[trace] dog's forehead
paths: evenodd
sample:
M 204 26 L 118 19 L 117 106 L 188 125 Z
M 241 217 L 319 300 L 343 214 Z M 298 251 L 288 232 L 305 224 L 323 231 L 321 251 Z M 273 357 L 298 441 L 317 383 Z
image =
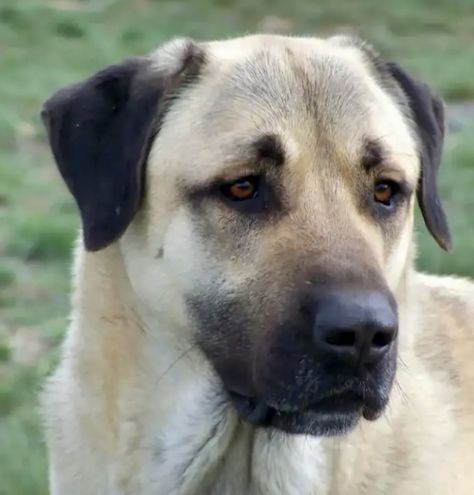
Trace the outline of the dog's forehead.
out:
M 276 54 L 283 54 L 289 50 L 296 55 L 303 57 L 310 55 L 337 55 L 348 58 L 360 58 L 360 51 L 356 40 L 340 36 L 336 36 L 326 39 L 314 37 L 305 37 L 259 34 L 225 40 L 213 41 L 202 44 L 208 51 L 219 58 L 220 62 L 227 61 L 231 63 L 242 60 L 250 55 L 264 51 Z
M 341 158 L 348 163 L 360 161 L 361 147 L 368 141 L 379 141 L 393 160 L 399 160 L 413 178 L 417 175 L 416 147 L 406 118 L 394 99 L 383 89 L 363 51 L 355 44 L 344 42 L 339 38 L 325 39 L 259 35 L 224 41 L 201 44 L 206 56 L 198 78 L 176 102 L 167 116 L 156 145 L 160 150 L 160 157 L 169 155 L 179 144 L 179 158 L 170 159 L 168 163 L 178 159 L 181 163 L 173 168 L 177 174 L 183 173 L 191 180 L 201 180 L 216 173 L 225 166 L 226 157 L 232 156 L 237 142 L 249 142 L 267 134 L 279 136 L 293 156 L 304 155 L 332 154 L 330 161 L 337 161 Z
M 364 104 L 362 79 L 366 72 L 356 50 L 341 50 L 322 40 L 315 41 L 286 38 L 268 38 L 264 37 L 248 40 L 211 44 L 207 75 L 209 79 L 202 78 L 212 89 L 216 107 L 211 109 L 210 116 L 216 115 L 215 110 L 221 111 L 230 108 L 240 116 L 249 115 L 254 123 L 271 125 L 276 117 L 287 119 L 297 116 L 301 124 L 306 123 L 303 118 L 310 117 L 312 121 L 323 119 L 329 109 L 342 113 L 343 109 L 334 103 L 359 107 Z M 237 48 L 242 43 L 242 49 Z

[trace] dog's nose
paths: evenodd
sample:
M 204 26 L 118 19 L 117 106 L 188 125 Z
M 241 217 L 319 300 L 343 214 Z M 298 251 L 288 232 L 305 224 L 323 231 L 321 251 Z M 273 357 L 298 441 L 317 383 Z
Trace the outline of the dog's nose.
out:
M 398 322 L 394 301 L 389 296 L 383 293 L 352 293 L 336 292 L 317 299 L 316 310 L 313 330 L 314 344 L 318 353 L 324 358 L 335 360 L 358 366 L 369 366 L 377 364 L 388 351 L 397 334 Z

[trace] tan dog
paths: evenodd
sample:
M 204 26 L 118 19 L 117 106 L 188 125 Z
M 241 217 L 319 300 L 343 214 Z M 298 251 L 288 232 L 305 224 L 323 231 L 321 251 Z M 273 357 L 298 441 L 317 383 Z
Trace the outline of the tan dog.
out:
M 60 366 L 47 385 L 43 400 L 51 465 L 51 487 L 53 495 L 377 495 L 472 495 L 474 486 L 474 285 L 467 281 L 416 274 L 413 268 L 413 219 L 416 194 L 428 229 L 443 248 L 450 247 L 450 236 L 435 184 L 443 141 L 443 105 L 426 87 L 358 41 L 340 37 L 328 39 L 253 36 L 221 42 L 195 43 L 185 39 L 172 42 L 151 55 L 105 69 L 86 81 L 59 92 L 46 103 L 43 113 L 56 163 L 80 209 L 84 233 L 76 251 L 72 318 Z

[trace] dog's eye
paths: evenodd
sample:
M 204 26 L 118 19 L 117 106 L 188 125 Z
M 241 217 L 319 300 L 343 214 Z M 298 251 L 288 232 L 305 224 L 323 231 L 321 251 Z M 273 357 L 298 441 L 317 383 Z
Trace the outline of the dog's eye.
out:
M 393 181 L 389 180 L 383 180 L 375 183 L 374 194 L 374 200 L 377 202 L 382 204 L 386 206 L 390 206 L 392 202 L 394 195 L 398 192 L 399 188 L 397 184 Z
M 243 201 L 255 198 L 258 194 L 259 178 L 256 176 L 248 176 L 237 180 L 230 183 L 224 184 L 221 188 L 221 193 L 228 199 L 235 201 Z

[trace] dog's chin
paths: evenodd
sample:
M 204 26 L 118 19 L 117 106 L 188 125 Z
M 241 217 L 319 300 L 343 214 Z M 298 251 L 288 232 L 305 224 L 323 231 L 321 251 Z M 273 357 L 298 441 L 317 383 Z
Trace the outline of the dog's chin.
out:
M 323 399 L 304 409 L 298 410 L 279 410 L 261 401 L 252 399 L 235 393 L 230 393 L 231 401 L 241 418 L 250 424 L 260 427 L 271 427 L 290 434 L 300 434 L 318 436 L 336 436 L 348 433 L 356 426 L 362 417 L 368 420 L 375 420 L 380 416 L 384 408 L 383 403 L 368 405 L 361 396 L 349 392 Z
M 269 426 L 290 434 L 300 434 L 318 436 L 336 436 L 345 434 L 352 430 L 357 424 L 361 416 L 361 411 L 359 410 L 328 413 L 323 413 L 313 410 L 305 410 L 305 411 L 290 413 L 287 412 L 283 413 L 276 411 L 272 418 Z

